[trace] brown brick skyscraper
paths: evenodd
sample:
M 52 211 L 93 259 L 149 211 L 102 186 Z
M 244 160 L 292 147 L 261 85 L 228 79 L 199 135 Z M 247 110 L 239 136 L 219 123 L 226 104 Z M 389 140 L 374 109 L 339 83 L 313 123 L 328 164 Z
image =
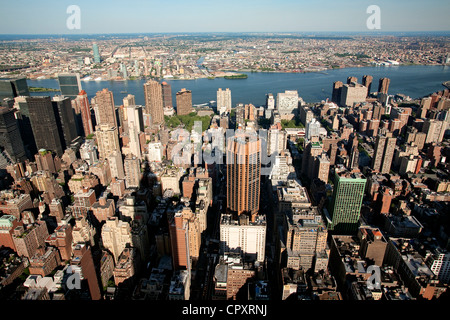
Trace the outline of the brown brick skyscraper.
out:
M 150 80 L 144 84 L 144 90 L 146 113 L 151 115 L 152 124 L 162 124 L 164 121 L 163 98 L 162 88 L 160 83 L 154 80 Z
M 176 99 L 177 115 L 186 115 L 192 112 L 192 94 L 190 90 L 183 89 L 176 93 Z
M 254 216 L 258 213 L 259 207 L 261 168 L 261 142 L 256 134 L 251 134 L 237 131 L 236 135 L 228 139 L 227 144 L 227 206 L 229 210 L 238 214 L 246 213 L 252 215 L 252 221 L 254 221 Z
M 117 124 L 113 94 L 113 93 L 106 88 L 96 93 L 95 101 L 97 105 L 98 110 L 98 114 L 97 125 L 107 124 L 111 127 L 118 127 Z
M 381 93 L 387 94 L 388 92 L 389 85 L 390 83 L 390 79 L 388 78 L 381 78 L 380 77 L 379 82 L 378 92 Z

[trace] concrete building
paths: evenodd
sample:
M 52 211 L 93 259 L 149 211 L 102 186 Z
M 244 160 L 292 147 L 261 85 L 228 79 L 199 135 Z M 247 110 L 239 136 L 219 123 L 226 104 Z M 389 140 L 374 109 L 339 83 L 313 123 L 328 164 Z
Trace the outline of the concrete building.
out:
M 39 220 L 33 224 L 27 225 L 25 229 L 24 226 L 17 226 L 14 230 L 13 239 L 17 254 L 17 255 L 22 256 L 29 258 L 33 257 L 36 253 L 39 247 L 45 247 L 45 241 L 49 235 L 47 227 L 45 222 Z
M 263 215 L 257 215 L 254 221 L 250 221 L 249 217 L 245 215 L 240 215 L 238 219 L 233 219 L 232 214 L 222 214 L 220 222 L 220 249 L 222 253 L 231 252 L 237 252 L 255 261 L 263 262 L 265 259 L 266 235 L 267 228 L 266 217 Z
M 353 83 L 349 84 L 343 84 L 340 95 L 340 103 L 338 103 L 342 106 L 351 107 L 356 103 L 358 103 L 365 102 L 367 95 L 367 88 L 361 84 L 356 83 Z
M 98 150 L 100 158 L 104 159 L 108 158 L 111 154 L 120 149 L 118 131 L 117 127 L 112 127 L 106 124 L 107 125 L 101 125 L 96 127 L 96 131 L 95 132 L 97 140 Z
M 397 138 L 393 137 L 389 132 L 385 134 L 378 134 L 375 145 L 374 154 L 372 161 L 372 169 L 378 172 L 383 173 L 389 173 L 390 171 L 394 154 Z
M 131 155 L 127 155 L 124 160 L 124 169 L 126 185 L 127 188 L 138 188 L 140 185 L 142 177 L 140 162 L 140 159 L 136 157 Z
M 131 235 L 131 228 L 128 222 L 121 221 L 116 217 L 111 217 L 107 219 L 105 224 L 103 225 L 101 233 L 103 245 L 113 256 L 116 264 L 118 260 L 120 255 L 126 247 L 127 245 L 131 246 L 132 242 Z
M 231 92 L 231 91 L 228 87 L 226 90 L 222 90 L 222 88 L 219 88 L 217 92 L 217 111 L 218 111 L 220 115 L 231 112 L 232 105 Z
M 247 292 L 248 288 L 244 287 L 247 285 L 248 281 L 254 278 L 256 274 L 255 270 L 252 264 L 245 261 L 240 254 L 234 253 L 225 253 L 219 257 L 219 262 L 215 269 L 214 278 L 214 289 L 213 300 L 236 300 L 237 296 L 241 290 L 247 288 L 242 292 Z
M 286 237 L 283 241 L 285 245 L 287 257 L 287 267 L 296 270 L 302 269 L 306 271 L 314 266 L 315 257 L 327 249 L 327 230 L 320 214 L 316 207 L 311 208 L 299 208 L 293 209 L 286 213 L 285 217 L 286 233 Z
M 122 154 L 119 150 L 115 150 L 107 156 L 107 158 L 111 175 L 111 179 L 117 178 L 118 179 L 124 179 L 125 177 L 124 166 L 123 161 Z
M 105 88 L 97 92 L 94 100 L 95 102 L 96 114 L 95 112 L 96 118 L 96 123 L 100 126 L 104 125 L 108 127 L 113 127 L 118 128 L 118 122 L 116 117 L 116 113 L 113 94 L 114 93 Z
M 164 116 L 163 97 L 161 84 L 159 82 L 152 80 L 148 80 L 144 85 L 145 109 L 146 113 L 150 115 L 152 124 L 159 125 L 164 123 Z
M 192 93 L 191 91 L 184 88 L 177 92 L 176 95 L 176 103 L 177 115 L 187 115 L 193 111 L 192 106 Z
M 276 103 L 276 108 L 278 112 L 281 116 L 290 115 L 294 115 L 298 108 L 299 104 L 299 98 L 298 91 L 294 90 L 287 90 L 283 93 L 279 93 L 277 94 Z
M 124 285 L 127 287 L 132 288 L 135 281 L 135 276 L 139 270 L 140 257 L 136 249 L 131 247 L 129 249 L 128 247 L 123 249 L 117 261 L 113 270 L 114 281 L 116 286 Z

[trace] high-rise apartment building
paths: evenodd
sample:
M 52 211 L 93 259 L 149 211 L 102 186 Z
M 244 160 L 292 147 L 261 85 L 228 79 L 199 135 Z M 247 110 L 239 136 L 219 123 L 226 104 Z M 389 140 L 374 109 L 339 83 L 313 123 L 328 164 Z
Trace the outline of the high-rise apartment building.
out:
M 115 151 L 120 150 L 120 147 L 118 135 L 118 131 L 116 127 L 112 127 L 108 124 L 104 124 L 97 126 L 95 132 L 97 140 L 98 149 L 99 157 L 105 159 L 111 154 Z
M 219 88 L 217 92 L 217 110 L 219 113 L 221 115 L 225 113 L 230 113 L 231 111 L 232 104 L 231 95 L 231 91 L 228 87 L 226 90 L 222 90 L 222 88 Z
M 438 143 L 442 142 L 446 131 L 448 127 L 448 122 L 444 121 L 440 121 L 435 119 L 426 119 L 423 123 L 422 132 L 426 134 L 425 143 L 430 143 L 434 142 Z
M 92 256 L 91 249 L 89 245 L 84 243 L 79 243 L 74 246 L 73 252 L 73 257 L 70 263 L 72 270 L 80 275 L 82 281 L 86 279 L 89 290 L 90 295 L 92 300 L 100 300 L 102 296 L 99 285 L 99 281 L 95 268 L 94 261 Z
M 183 218 L 183 213 L 179 211 L 172 214 L 168 216 L 169 230 L 171 249 L 172 253 L 173 267 L 175 270 L 179 270 L 184 269 L 189 270 L 190 268 L 189 235 L 189 222 Z
M 72 100 L 76 99 L 78 95 L 82 90 L 81 82 L 80 79 L 80 75 L 77 73 L 62 73 L 57 76 L 60 89 L 61 95 L 65 97 L 69 97 Z
M 340 104 L 341 100 L 341 94 L 343 83 L 342 81 L 337 81 L 333 83 L 332 98 L 332 102 L 337 103 L 335 104 Z
M 115 108 L 113 93 L 106 88 L 105 88 L 97 92 L 95 98 L 95 102 L 97 110 L 96 115 L 96 121 L 97 125 L 108 125 L 111 127 L 117 127 L 118 125 Z
M 192 93 L 191 91 L 184 88 L 182 89 L 176 93 L 176 99 L 177 115 L 187 115 L 193 111 L 192 106 Z
M 123 179 L 125 178 L 124 167 L 123 161 L 122 154 L 119 150 L 115 150 L 107 156 L 108 161 L 112 178 Z
M 351 234 L 356 233 L 360 216 L 361 207 L 366 183 L 366 179 L 360 172 L 350 172 L 345 170 L 340 172 L 335 172 L 334 179 L 333 195 L 328 209 L 325 209 L 327 220 L 327 229 L 334 234 Z
M 341 99 L 339 104 L 342 106 L 352 107 L 355 103 L 365 102 L 367 95 L 367 88 L 361 84 L 360 84 L 353 82 L 349 84 L 344 84 L 341 89 L 341 92 L 340 96 Z
M 140 185 L 142 177 L 140 163 L 140 159 L 133 155 L 127 155 L 124 160 L 124 168 L 126 187 L 129 188 L 138 188 Z
M 373 77 L 369 75 L 364 75 L 362 79 L 362 85 L 366 87 L 367 89 L 367 95 L 371 94 L 370 93 L 371 87 L 371 85 L 373 81 Z
M 227 154 L 226 158 L 227 166 L 227 205 L 229 210 L 235 212 L 239 215 L 243 213 L 249 214 L 253 217 L 258 213 L 259 207 L 261 168 L 261 142 L 255 132 L 251 133 L 245 132 L 237 132 L 234 136 L 229 138 L 227 145 Z
M 379 80 L 378 93 L 388 94 L 389 85 L 390 83 L 390 79 L 388 78 L 380 78 Z
M 389 173 L 391 168 L 393 158 L 397 139 L 394 136 L 393 138 L 391 133 L 384 134 L 379 134 L 376 140 L 374 153 L 372 161 L 372 169 L 378 172 L 383 173 Z
M 114 216 L 108 218 L 102 228 L 101 233 L 102 242 L 104 247 L 110 251 L 114 258 L 115 262 L 117 262 L 121 253 L 127 246 L 132 244 L 131 228 L 129 223 L 121 220 Z
M 76 100 L 77 107 L 79 108 L 81 116 L 81 121 L 82 123 L 84 136 L 88 136 L 94 132 L 93 121 L 92 123 L 91 109 L 87 94 L 84 90 L 81 90 L 77 96 L 75 102 Z
M 162 92 L 163 104 L 163 108 L 173 108 L 172 92 L 171 85 L 164 81 L 164 82 L 161 83 Z
M 144 84 L 144 89 L 145 103 L 146 113 L 151 116 L 151 123 L 155 125 L 164 124 L 164 116 L 163 99 L 162 88 L 160 83 L 154 80 L 150 80 Z
M 278 122 L 277 123 L 271 126 L 268 131 L 267 144 L 267 149 L 268 155 L 270 155 L 274 154 L 279 155 L 282 151 L 286 149 L 287 139 L 287 135 L 286 131 L 282 129 L 281 124 L 282 123 Z

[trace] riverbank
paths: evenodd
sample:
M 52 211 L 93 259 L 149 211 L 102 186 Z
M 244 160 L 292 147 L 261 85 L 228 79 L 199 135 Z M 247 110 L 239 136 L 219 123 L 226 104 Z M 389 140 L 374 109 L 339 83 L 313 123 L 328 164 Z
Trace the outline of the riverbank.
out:
M 198 105 L 217 99 L 217 88 L 229 88 L 232 93 L 232 104 L 243 103 L 251 103 L 256 106 L 265 105 L 267 93 L 275 94 L 289 90 L 296 90 L 306 103 L 318 102 L 331 98 L 333 82 L 338 81 L 346 82 L 348 76 L 355 76 L 361 84 L 363 75 L 373 75 L 372 92 L 377 90 L 379 79 L 385 77 L 391 79 L 388 94 L 403 94 L 413 99 L 421 97 L 443 89 L 443 83 L 450 80 L 450 66 L 395 66 L 391 67 L 373 67 L 334 69 L 325 72 L 305 73 L 283 73 L 261 72 L 247 73 L 248 78 L 240 81 L 233 81 L 227 80 L 222 77 L 211 80 L 204 78 L 195 81 L 184 79 L 175 80 L 168 78 L 160 79 L 172 85 L 172 94 L 174 104 L 176 92 L 184 88 L 192 91 L 192 105 Z M 115 81 L 104 80 L 98 81 L 81 81 L 82 88 L 87 92 L 89 98 L 93 97 L 100 90 L 107 88 L 114 93 L 114 99 L 117 105 L 121 104 L 122 99 L 129 93 L 135 95 L 136 104 L 145 105 L 143 86 L 147 80 L 142 78 L 141 80 Z M 28 86 L 40 87 L 59 88 L 58 80 L 53 79 L 45 80 L 28 80 Z M 52 95 L 52 92 L 36 92 L 32 95 Z

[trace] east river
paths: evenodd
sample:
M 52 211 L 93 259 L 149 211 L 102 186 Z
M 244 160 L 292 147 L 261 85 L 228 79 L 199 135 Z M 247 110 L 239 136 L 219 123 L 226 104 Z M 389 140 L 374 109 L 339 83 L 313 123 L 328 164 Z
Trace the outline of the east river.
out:
M 328 70 L 322 72 L 304 73 L 248 73 L 248 79 L 227 80 L 223 78 L 187 80 L 175 80 L 165 79 L 172 87 L 173 102 L 176 106 L 175 97 L 176 92 L 184 88 L 192 91 L 193 104 L 198 105 L 215 101 L 218 88 L 230 88 L 232 95 L 232 104 L 243 103 L 251 103 L 256 106 L 265 105 L 266 94 L 271 93 L 276 97 L 277 93 L 296 89 L 305 102 L 317 102 L 331 98 L 332 86 L 334 81 L 346 82 L 347 77 L 354 76 L 358 78 L 358 82 L 361 83 L 363 75 L 369 75 L 373 76 L 371 92 L 378 91 L 378 80 L 383 77 L 390 78 L 389 94 L 404 94 L 414 99 L 419 98 L 440 90 L 444 89 L 442 83 L 450 80 L 450 66 L 389 66 L 351 68 Z M 82 87 L 87 93 L 89 98 L 95 96 L 96 92 L 106 87 L 113 92 L 116 105 L 120 105 L 127 94 L 134 94 L 137 105 L 145 105 L 143 85 L 146 80 L 127 80 L 123 81 L 81 81 Z M 28 86 L 59 89 L 58 81 L 54 79 L 45 79 L 41 80 L 27 80 Z M 38 92 L 31 95 L 51 95 L 59 94 L 58 92 Z

